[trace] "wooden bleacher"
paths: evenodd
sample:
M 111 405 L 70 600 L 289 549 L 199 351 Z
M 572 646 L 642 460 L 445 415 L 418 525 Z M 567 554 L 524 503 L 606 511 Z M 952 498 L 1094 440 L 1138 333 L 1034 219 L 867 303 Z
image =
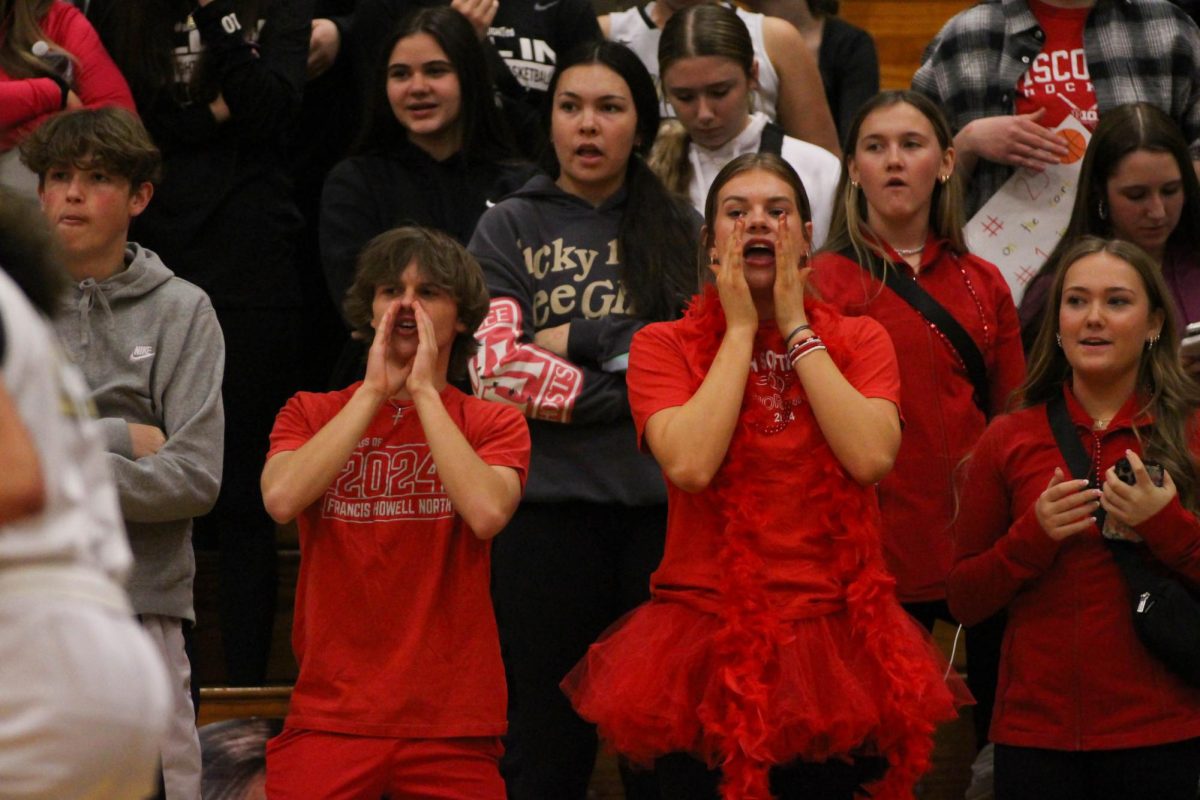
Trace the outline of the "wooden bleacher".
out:
M 885 89 L 909 88 L 913 74 L 919 66 L 924 49 L 946 20 L 962 10 L 976 3 L 971 0 L 841 0 L 840 16 L 871 33 L 875 40 L 881 68 L 881 86 Z

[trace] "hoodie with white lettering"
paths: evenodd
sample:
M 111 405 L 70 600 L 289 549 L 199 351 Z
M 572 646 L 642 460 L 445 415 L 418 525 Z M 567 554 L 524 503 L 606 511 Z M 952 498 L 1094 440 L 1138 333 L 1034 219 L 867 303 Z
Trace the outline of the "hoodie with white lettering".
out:
M 224 340 L 209 298 L 200 288 L 174 275 L 154 253 L 134 243 L 127 244 L 124 269 L 100 283 L 91 278 L 73 284 L 55 321 L 63 346 L 85 375 L 99 416 L 134 557 L 128 588 L 135 612 L 195 620 L 192 593 L 195 564 L 191 544 L 192 518 L 205 514 L 216 501 L 221 479 L 224 421 L 220 390 L 224 366 Z M 157 426 L 167 439 L 155 454 L 134 459 L 129 423 Z
M 625 187 L 597 207 L 559 188 L 550 177 L 541 174 L 482 215 L 468 248 L 481 264 L 491 297 L 490 312 L 476 334 L 482 344 L 469 369 L 475 395 L 519 406 L 528 418 L 533 449 L 525 499 L 542 503 L 572 500 L 639 506 L 665 502 L 665 487 L 655 460 L 639 450 L 629 408 L 625 376 L 630 340 L 647 321 L 628 315 L 629 302 L 620 282 L 618 231 L 627 200 Z M 566 359 L 534 344 L 536 332 L 570 322 Z

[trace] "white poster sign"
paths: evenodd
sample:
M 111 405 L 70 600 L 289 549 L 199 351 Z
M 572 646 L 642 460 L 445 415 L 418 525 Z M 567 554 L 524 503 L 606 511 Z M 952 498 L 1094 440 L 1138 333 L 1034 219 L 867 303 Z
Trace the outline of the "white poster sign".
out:
M 1036 273 L 1060 239 L 1068 223 L 1074 202 L 1081 161 L 1091 133 L 1071 115 L 1054 132 L 1067 141 L 1070 151 L 1060 164 L 1050 165 L 1040 172 L 1019 168 L 967 224 L 965 231 L 968 247 L 972 253 L 995 264 L 1007 280 L 1015 302 L 1019 303 L 1027 283 Z

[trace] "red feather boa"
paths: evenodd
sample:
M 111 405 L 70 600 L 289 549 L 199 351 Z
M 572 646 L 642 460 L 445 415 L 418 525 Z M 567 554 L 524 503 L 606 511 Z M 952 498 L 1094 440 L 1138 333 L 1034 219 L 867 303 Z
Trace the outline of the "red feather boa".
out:
M 721 631 L 716 640 L 722 696 L 697 710 L 705 732 L 705 751 L 720 754 L 725 800 L 765 800 L 770 797 L 768 771 L 776 761 L 767 750 L 777 729 L 768 700 L 779 677 L 776 648 L 791 637 L 789 625 L 780 616 L 762 579 L 764 560 L 756 545 L 757 531 L 785 529 L 801 516 L 833 538 L 834 563 L 829 565 L 846 589 L 846 606 L 850 625 L 865 652 L 876 661 L 891 685 L 886 697 L 879 698 L 880 727 L 874 740 L 863 744 L 863 752 L 883 754 L 891 765 L 886 777 L 872 787 L 877 798 L 911 797 L 911 787 L 928 766 L 934 726 L 931 696 L 946 689 L 924 645 L 913 647 L 914 632 L 897 625 L 894 581 L 883 567 L 878 512 L 872 489 L 853 482 L 822 438 L 814 449 L 782 455 L 763 447 L 765 436 L 755 429 L 752 391 L 746 390 L 738 422 L 725 461 L 714 482 L 727 524 L 718 560 L 723 574 Z M 693 343 L 705 373 L 712 364 L 726 327 L 716 288 L 710 287 L 694 300 L 680 326 L 682 334 Z M 836 311 L 811 299 L 806 304 L 809 321 L 823 339 L 834 362 L 843 370 L 851 354 L 836 334 Z M 753 352 L 786 350 L 780 336 L 773 326 L 761 326 Z M 796 407 L 796 425 L 818 425 L 807 402 Z M 763 476 L 793 476 L 788 492 Z M 803 491 L 797 491 L 796 476 L 802 476 Z

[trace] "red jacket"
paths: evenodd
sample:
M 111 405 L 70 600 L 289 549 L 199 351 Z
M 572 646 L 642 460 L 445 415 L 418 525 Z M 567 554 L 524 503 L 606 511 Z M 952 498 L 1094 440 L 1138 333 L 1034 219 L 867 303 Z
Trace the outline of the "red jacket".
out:
M 953 473 L 986 427 L 987 420 L 973 400 L 973 386 L 957 353 L 910 305 L 872 278 L 856 263 L 833 253 L 823 253 L 814 260 L 813 282 L 821 296 L 848 316 L 870 316 L 882 323 L 894 342 L 901 374 L 903 438 L 893 471 L 879 484 L 878 495 L 883 518 L 883 539 L 886 562 L 896 578 L 900 602 L 934 601 L 946 598 L 945 580 L 952 562 L 956 524 Z M 1024 379 L 1025 369 L 1016 310 L 1008 286 L 994 265 L 970 255 L 956 257 L 943 240 L 929 238 L 915 281 L 949 311 L 970 335 L 984 356 L 989 382 L 988 415 L 1003 413 L 1011 393 Z
M 1156 745 L 1200 736 L 1200 689 L 1188 687 L 1151 655 L 1135 636 L 1125 583 L 1096 526 L 1056 543 L 1040 528 L 1033 507 L 1057 466 L 1070 475 L 1053 437 L 1043 405 L 996 419 L 983 435 L 964 473 L 958 542 L 948 587 L 951 611 L 967 626 L 1007 606 L 1008 614 L 991 734 L 992 740 L 1004 744 L 1062 750 L 1114 749 Z M 1200 522 L 1175 499 L 1156 515 L 1135 528 L 1155 558 L 1178 574 L 1200 585 Z M 1132 427 L 1135 401 L 1128 402 L 1105 431 L 1092 432 L 1092 420 L 1067 389 L 1067 404 L 1081 439 L 1102 474 L 1129 450 L 1141 451 Z M 1200 452 L 1200 439 L 1193 439 L 1193 452 Z
M 81 12 L 67 3 L 56 0 L 40 23 L 47 39 L 69 52 L 75 59 L 73 88 L 85 106 L 91 108 L 115 105 L 136 113 L 136 108 L 126 81 L 102 45 L 96 32 Z M 11 149 L 50 116 L 62 110 L 62 93 L 57 83 L 49 78 L 11 79 L 0 69 L 0 152 Z

